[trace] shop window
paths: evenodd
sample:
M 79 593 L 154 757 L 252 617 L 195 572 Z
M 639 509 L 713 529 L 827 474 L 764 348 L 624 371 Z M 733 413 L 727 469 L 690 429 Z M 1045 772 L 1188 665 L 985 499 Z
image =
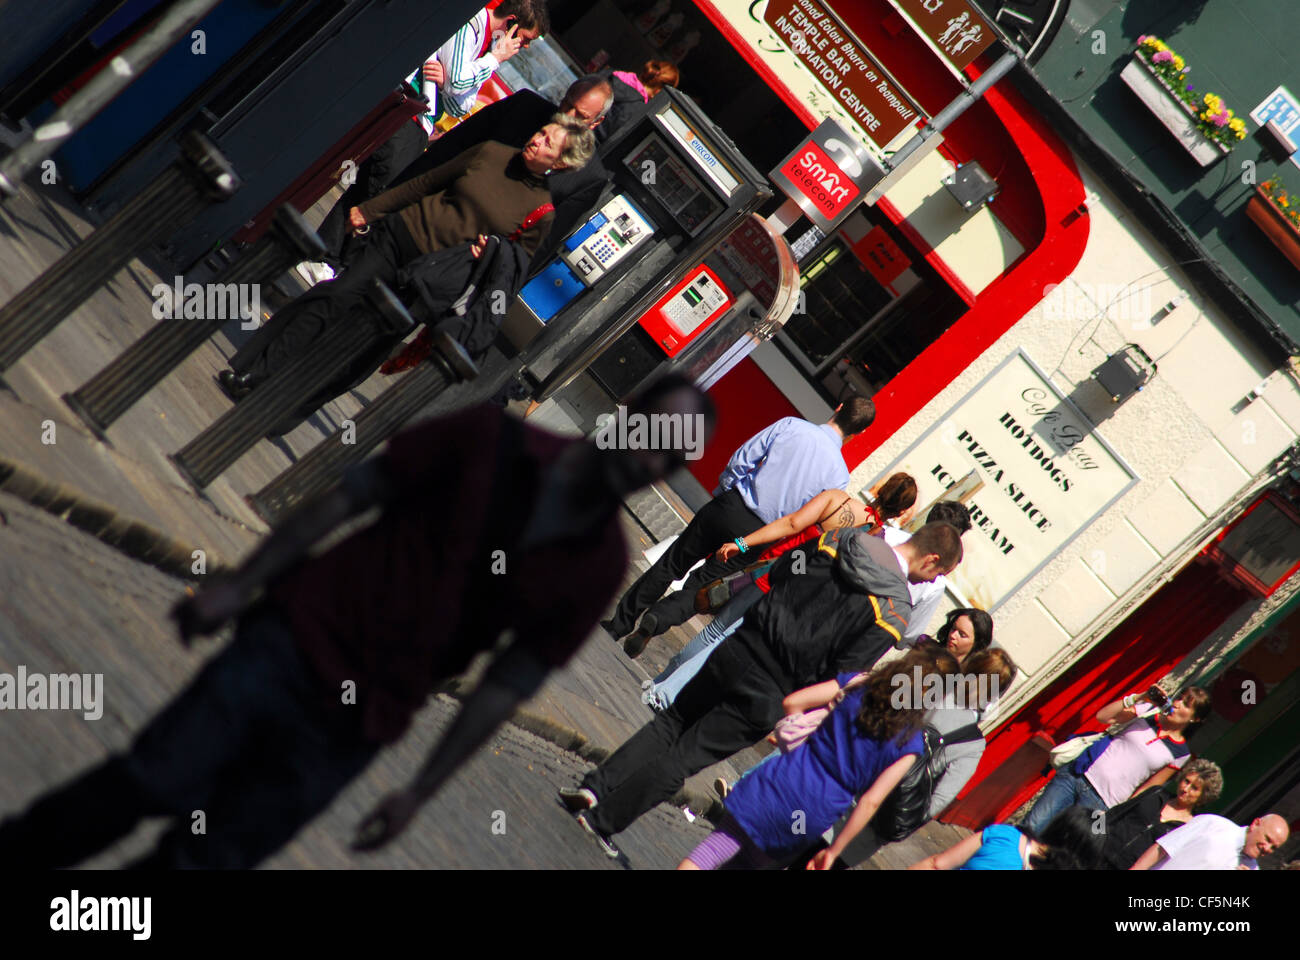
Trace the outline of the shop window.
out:
M 802 369 L 827 402 L 833 405 L 850 393 L 869 397 L 876 393 L 952 325 L 968 306 L 920 257 L 912 257 L 909 268 L 886 288 L 874 277 L 840 234 L 819 246 L 800 262 L 805 312 L 792 316 L 776 339 L 780 348 Z

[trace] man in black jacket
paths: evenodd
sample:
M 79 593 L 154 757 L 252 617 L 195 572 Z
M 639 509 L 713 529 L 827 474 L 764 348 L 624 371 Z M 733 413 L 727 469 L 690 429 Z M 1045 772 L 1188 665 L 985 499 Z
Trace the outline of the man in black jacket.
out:
M 752 610 L 739 630 L 720 644 L 671 705 L 583 779 L 580 787 L 560 789 L 561 800 L 610 857 L 620 856 L 610 838 L 659 803 L 670 799 L 689 776 L 763 738 L 783 714 L 782 699 L 799 688 L 870 668 L 902 636 L 912 611 L 908 584 L 926 582 L 951 572 L 963 556 L 959 532 L 947 523 L 929 523 L 904 544 L 894 547 L 858 528 L 840 529 L 824 534 L 811 558 L 798 548 L 779 559 L 771 571 L 771 591 Z

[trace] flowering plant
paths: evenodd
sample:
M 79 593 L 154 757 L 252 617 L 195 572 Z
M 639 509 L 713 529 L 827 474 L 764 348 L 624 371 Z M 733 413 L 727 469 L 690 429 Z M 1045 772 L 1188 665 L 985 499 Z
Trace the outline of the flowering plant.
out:
M 1162 40 L 1152 35 L 1144 35 L 1139 38 L 1136 54 L 1171 93 L 1182 102 L 1196 120 L 1198 130 L 1207 138 L 1229 149 L 1246 137 L 1246 126 L 1244 120 L 1235 116 L 1218 95 L 1208 92 L 1197 98 L 1187 78 L 1190 71 L 1183 58 L 1174 51 Z
M 1281 188 L 1279 176 L 1275 176 L 1259 184 L 1260 192 L 1266 197 L 1270 204 L 1288 220 L 1295 229 L 1300 230 L 1300 210 L 1288 192 Z

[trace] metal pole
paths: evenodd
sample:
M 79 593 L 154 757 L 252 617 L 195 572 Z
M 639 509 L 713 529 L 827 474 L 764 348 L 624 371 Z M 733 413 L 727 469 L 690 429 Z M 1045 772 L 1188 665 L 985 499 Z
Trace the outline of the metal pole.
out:
M 231 165 L 204 135 L 192 131 L 181 140 L 182 156 L 110 219 L 60 258 L 0 309 L 0 371 L 8 369 L 141 251 L 176 231 L 214 202 L 226 199 L 238 190 L 241 184 Z
M 905 159 L 921 147 L 930 137 L 944 129 L 982 97 L 985 92 L 1012 69 L 1019 59 L 1016 53 L 1007 51 L 995 63 L 929 121 L 917 134 L 884 162 L 887 169 L 892 170 L 900 166 Z
M 366 348 L 380 334 L 404 336 L 416 325 L 409 313 L 388 287 L 376 280 L 369 299 L 376 310 L 368 316 L 356 317 L 357 322 L 335 323 L 305 352 L 223 415 L 171 458 L 179 471 L 197 489 L 203 489 L 241 457 L 288 415 L 298 409 L 343 370 L 354 356 Z
M 433 351 L 427 361 L 405 375 L 357 415 L 351 431 L 337 431 L 247 500 L 260 516 L 274 527 L 300 504 L 335 483 L 349 467 L 364 460 L 369 452 L 393 435 L 448 387 L 475 378 L 479 371 L 462 346 L 444 332 L 433 336 Z
M 68 406 L 102 439 L 107 428 L 222 327 L 228 317 L 193 319 L 175 317 L 160 321 L 105 368 L 72 393 L 63 395 Z M 289 204 L 276 210 L 271 229 L 242 256 L 206 286 L 236 288 L 240 285 L 269 283 L 294 264 L 304 260 L 319 260 L 325 255 L 324 244 L 302 215 Z M 226 295 L 225 303 L 243 301 Z
M 0 162 L 0 200 L 15 196 L 23 179 L 45 159 L 57 150 L 181 38 L 187 37 L 192 27 L 217 6 L 220 0 L 176 0 L 156 24 L 129 47 L 116 56 L 79 91 L 40 126 L 31 137 Z

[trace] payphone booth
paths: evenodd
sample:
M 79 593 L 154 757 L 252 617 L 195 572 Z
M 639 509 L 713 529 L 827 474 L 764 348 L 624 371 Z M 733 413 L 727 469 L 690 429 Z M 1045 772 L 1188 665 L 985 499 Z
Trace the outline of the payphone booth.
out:
M 620 129 L 601 149 L 601 159 L 614 178 L 597 213 L 561 243 L 558 255 L 525 285 L 503 324 L 503 333 L 519 352 L 521 391 L 542 402 L 586 370 L 612 399 L 620 399 L 668 366 L 680 367 L 720 336 L 732 344 L 738 336 L 724 318 L 733 317 L 745 293 L 744 284 L 724 266 L 709 261 L 710 255 L 772 194 L 767 181 L 687 96 L 668 88 L 651 101 L 644 116 Z

